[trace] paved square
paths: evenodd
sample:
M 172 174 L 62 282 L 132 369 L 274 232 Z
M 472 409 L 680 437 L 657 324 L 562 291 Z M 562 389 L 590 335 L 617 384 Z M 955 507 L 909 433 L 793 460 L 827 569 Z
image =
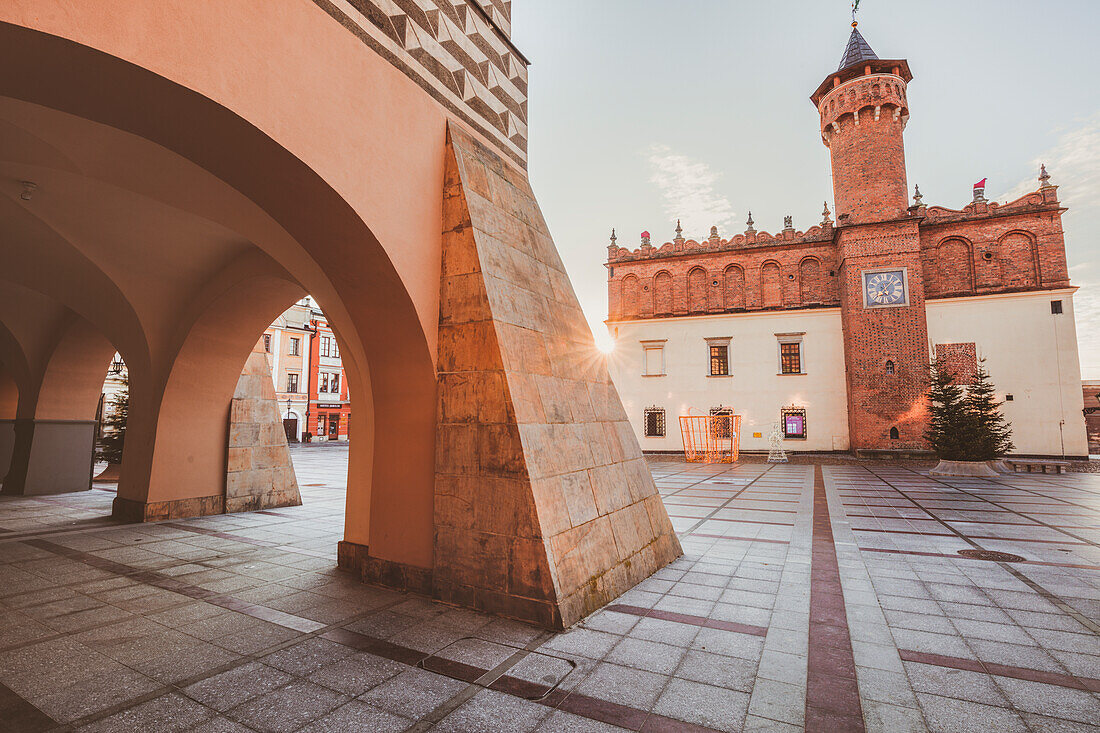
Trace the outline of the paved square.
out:
M 1082 731 L 1100 728 L 1100 474 L 1018 475 L 991 480 L 937 479 L 894 464 L 710 466 L 658 460 L 650 463 L 686 555 L 574 628 L 559 634 L 358 583 L 335 569 L 335 547 L 342 531 L 347 450 L 323 445 L 293 450 L 304 506 L 147 525 L 117 525 L 107 518 L 113 493 L 104 487 L 77 494 L 0 500 L 0 730 L 162 731 L 785 731 Z M 986 551 L 1008 554 L 1002 560 L 965 557 Z

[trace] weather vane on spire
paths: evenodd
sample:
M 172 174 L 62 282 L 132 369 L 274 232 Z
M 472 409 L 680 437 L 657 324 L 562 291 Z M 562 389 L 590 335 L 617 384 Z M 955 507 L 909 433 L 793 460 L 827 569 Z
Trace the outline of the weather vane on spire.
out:
M 860 0 L 853 0 L 852 5 L 852 28 L 857 27 L 858 23 L 856 19 L 856 15 L 858 11 L 860 3 Z

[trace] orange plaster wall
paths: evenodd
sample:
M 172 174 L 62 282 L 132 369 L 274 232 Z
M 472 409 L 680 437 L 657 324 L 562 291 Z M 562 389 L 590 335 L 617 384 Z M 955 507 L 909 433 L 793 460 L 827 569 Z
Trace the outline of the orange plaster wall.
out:
M 84 44 L 140 66 L 199 93 L 240 115 L 307 164 L 347 201 L 371 229 L 388 254 L 414 302 L 434 361 L 438 301 L 445 118 L 439 106 L 411 81 L 310 2 L 281 2 L 276 9 L 262 0 L 161 0 L 153 3 L 122 0 L 10 0 L 0 7 L 0 19 Z

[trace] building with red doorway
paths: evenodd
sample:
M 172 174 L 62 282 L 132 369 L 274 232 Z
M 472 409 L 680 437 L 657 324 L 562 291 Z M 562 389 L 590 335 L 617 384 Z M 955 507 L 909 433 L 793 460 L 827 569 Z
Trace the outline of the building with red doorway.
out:
M 311 434 L 313 441 L 349 440 L 351 406 L 337 339 L 322 311 L 314 310 L 311 324 L 313 335 L 311 342 L 311 368 L 308 385 L 309 403 L 306 415 L 307 432 Z
M 926 449 L 927 408 L 924 393 L 931 358 L 943 355 L 963 382 L 983 359 L 999 391 L 1019 454 L 1087 456 L 1078 349 L 1061 219 L 1064 208 L 1044 166 L 1034 191 L 1005 204 L 986 200 L 983 183 L 975 186 L 973 200 L 960 209 L 926 205 L 916 186 L 910 201 L 902 136 L 910 116 L 906 90 L 913 77 L 905 59 L 880 59 L 854 27 L 840 64 L 810 96 L 820 118 L 819 133 L 831 156 L 835 219 L 826 204 L 819 224 L 799 232 L 789 216 L 778 233 L 757 232 L 750 213 L 745 232 L 724 239 L 715 228 L 702 240 L 685 239 L 678 223 L 674 240 L 655 247 L 646 231 L 637 250 L 620 247 L 613 232 L 608 252 L 608 327 L 616 343 L 609 367 L 644 451 L 680 450 L 679 415 L 731 412 L 742 415 L 742 448 L 767 450 L 773 426 L 779 424 L 786 449 L 903 453 Z

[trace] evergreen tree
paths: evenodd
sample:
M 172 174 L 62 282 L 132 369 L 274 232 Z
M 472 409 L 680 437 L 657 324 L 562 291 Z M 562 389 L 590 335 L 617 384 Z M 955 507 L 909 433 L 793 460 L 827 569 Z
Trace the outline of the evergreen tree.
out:
M 118 465 L 122 463 L 123 450 L 128 413 L 129 393 L 128 375 L 125 371 L 121 373 L 122 387 L 110 400 L 111 408 L 104 420 L 102 434 L 98 443 L 97 458 L 110 464 Z
M 985 367 L 985 359 L 978 361 L 974 382 L 966 392 L 966 407 L 975 425 L 975 433 L 973 443 L 974 460 L 992 460 L 1002 457 L 1014 448 L 1011 438 L 1011 431 L 1000 409 L 1003 402 L 996 401 L 995 388 Z
M 966 405 L 966 395 L 962 387 L 955 382 L 955 378 L 942 358 L 938 358 L 931 364 L 930 375 L 930 384 L 927 394 L 930 405 L 930 421 L 925 436 L 940 459 L 960 461 L 973 460 L 969 457 L 975 428 L 975 423 Z

